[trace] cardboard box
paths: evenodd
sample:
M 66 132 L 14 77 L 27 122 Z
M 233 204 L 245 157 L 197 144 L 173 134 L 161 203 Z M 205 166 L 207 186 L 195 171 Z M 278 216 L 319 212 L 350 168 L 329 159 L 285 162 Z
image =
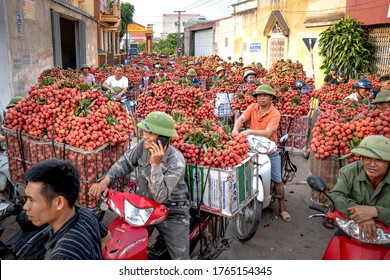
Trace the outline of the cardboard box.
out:
M 256 161 L 256 155 L 252 155 L 240 164 L 232 168 L 220 169 L 207 166 L 196 166 L 193 164 L 187 164 L 185 178 L 190 190 L 190 199 L 193 207 L 196 207 L 199 201 L 202 210 L 216 214 L 229 217 L 233 216 L 251 200 L 256 194 L 253 190 L 252 186 L 253 182 L 253 171 L 254 167 L 253 162 Z

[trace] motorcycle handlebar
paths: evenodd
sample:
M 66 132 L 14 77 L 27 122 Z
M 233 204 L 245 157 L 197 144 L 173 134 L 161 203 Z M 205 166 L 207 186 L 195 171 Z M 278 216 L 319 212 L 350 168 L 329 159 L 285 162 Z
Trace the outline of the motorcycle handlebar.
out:
M 310 205 L 309 208 L 317 211 L 324 214 L 328 211 L 323 207 L 317 204 L 314 203 Z

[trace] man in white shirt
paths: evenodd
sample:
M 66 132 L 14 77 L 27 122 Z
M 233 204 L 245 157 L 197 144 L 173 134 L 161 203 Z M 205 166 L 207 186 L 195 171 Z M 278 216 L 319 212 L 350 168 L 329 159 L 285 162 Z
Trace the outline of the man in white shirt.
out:
M 108 77 L 102 85 L 102 87 L 110 91 L 110 92 L 112 96 L 113 100 L 124 103 L 128 100 L 127 99 L 128 79 L 124 76 L 123 75 L 123 65 L 119 64 L 114 67 L 114 75 Z M 121 91 L 119 92 L 115 92 L 117 91 L 113 90 L 120 87 Z
M 363 78 L 358 80 L 355 85 L 356 91 L 345 98 L 346 99 L 350 99 L 355 101 L 359 103 L 364 103 L 369 105 L 371 104 L 369 98 L 370 92 L 372 88 L 372 83 L 367 79 Z

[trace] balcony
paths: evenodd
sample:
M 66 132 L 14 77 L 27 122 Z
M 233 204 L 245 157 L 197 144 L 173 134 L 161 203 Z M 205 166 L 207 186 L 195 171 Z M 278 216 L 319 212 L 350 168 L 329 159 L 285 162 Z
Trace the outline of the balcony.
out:
M 237 15 L 247 13 L 251 13 L 255 11 L 257 11 L 257 1 L 253 0 L 245 0 L 247 1 L 242 1 L 238 3 L 230 5 L 233 7 L 233 15 Z
M 116 3 L 114 3 L 110 12 L 111 13 L 105 12 L 100 11 L 100 21 L 106 22 L 109 23 L 115 23 L 121 20 L 121 15 L 120 6 Z
M 120 7 L 118 3 L 113 3 L 111 12 L 104 12 L 100 11 L 100 21 L 102 26 L 104 30 L 111 31 L 117 31 L 121 30 L 121 14 Z

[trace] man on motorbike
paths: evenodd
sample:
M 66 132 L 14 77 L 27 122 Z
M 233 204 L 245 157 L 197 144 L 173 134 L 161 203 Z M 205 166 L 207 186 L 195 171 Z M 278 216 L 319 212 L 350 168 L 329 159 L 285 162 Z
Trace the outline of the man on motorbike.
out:
M 102 88 L 107 89 L 115 100 L 115 101 L 122 102 L 124 103 L 127 99 L 127 92 L 129 83 L 127 78 L 123 75 L 123 65 L 119 64 L 114 66 L 114 75 L 110 76 L 103 82 L 102 87 Z M 121 89 L 121 91 L 119 92 L 115 92 L 116 87 Z
M 273 99 L 277 99 L 277 96 L 269 85 L 260 85 L 252 95 L 256 99 L 256 103 L 250 105 L 236 121 L 232 133 L 238 133 L 241 127 L 243 127 L 244 123 L 248 121 L 250 122 L 250 128 L 241 132 L 241 134 L 267 137 L 274 142 L 278 142 L 277 131 L 279 124 L 281 115 L 272 103 Z M 284 185 L 282 181 L 281 159 L 279 153 L 275 152 L 269 156 L 271 163 L 271 178 L 274 183 L 278 197 L 279 207 L 279 214 L 285 222 L 291 222 L 291 215 L 285 210 L 284 189 Z
M 363 234 L 365 239 L 370 240 L 376 238 L 376 226 L 375 221 L 379 221 L 390 226 L 390 174 L 389 170 L 390 154 L 390 140 L 384 136 L 380 135 L 371 135 L 363 139 L 359 146 L 358 146 L 351 151 L 352 154 L 357 154 L 361 156 L 361 160 L 347 165 L 340 169 L 339 176 L 336 184 L 328 195 L 334 200 L 336 209 L 346 217 L 355 221 L 359 226 L 359 232 Z M 338 235 L 343 233 L 339 230 Z
M 169 138 L 174 137 L 178 137 L 172 117 L 165 113 L 161 112 L 150 112 L 146 118 L 136 125 L 143 131 L 143 140 L 133 148 L 129 150 L 112 166 L 103 180 L 92 186 L 89 192 L 92 196 L 99 197 L 102 193 L 106 194 L 110 186 L 116 183 L 118 179 L 131 172 L 136 168 L 136 182 L 139 195 L 144 196 L 166 205 L 169 213 L 166 219 L 162 224 L 155 225 L 164 238 L 169 252 L 172 259 L 189 259 L 189 221 L 190 217 L 189 212 L 190 204 L 188 198 L 189 189 L 184 179 L 186 162 L 181 152 L 172 145 L 169 144 Z
M 34 225 L 39 226 L 47 224 L 51 226 L 52 232 L 45 246 L 46 250 L 45 259 L 50 260 L 98 260 L 102 259 L 102 242 L 106 243 L 110 237 L 107 229 L 103 224 L 99 222 L 97 216 L 91 211 L 84 208 L 76 208 L 75 206 L 80 190 L 80 177 L 76 168 L 68 162 L 55 159 L 49 159 L 38 163 L 34 165 L 26 172 L 25 177 L 27 184 L 25 192 L 27 199 L 23 207 L 29 219 Z
M 256 74 L 253 70 L 249 70 L 244 73 L 243 78 L 247 85 L 248 84 L 254 84 L 256 81 Z

